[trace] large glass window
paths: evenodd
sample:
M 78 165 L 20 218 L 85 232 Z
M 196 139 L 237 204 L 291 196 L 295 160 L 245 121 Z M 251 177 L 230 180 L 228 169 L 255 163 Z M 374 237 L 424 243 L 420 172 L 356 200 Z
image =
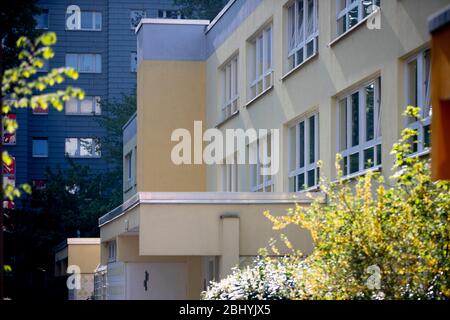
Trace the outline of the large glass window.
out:
M 232 163 L 225 163 L 223 166 L 223 191 L 228 192 L 238 192 L 239 188 L 238 187 L 238 164 L 237 153 L 236 153 L 232 156 L 233 160 Z
M 316 53 L 318 50 L 318 36 L 319 32 L 318 27 L 318 0 L 296 0 L 288 8 L 288 65 L 290 70 L 301 64 Z
M 235 113 L 238 109 L 238 102 L 239 98 L 238 89 L 238 57 L 236 56 L 229 61 L 222 69 L 223 79 L 223 97 L 224 99 L 222 107 L 222 115 L 224 120 L 228 118 Z
M 381 134 L 380 119 L 381 113 L 380 98 L 380 77 L 339 100 L 337 104 L 338 126 L 337 135 L 338 151 L 343 157 L 342 169 L 344 176 L 355 174 L 371 168 L 380 167 L 382 162 L 381 155 Z
M 48 138 L 33 138 L 32 143 L 32 156 L 35 157 L 48 157 Z
M 338 36 L 346 32 L 351 29 L 368 16 L 372 13 L 375 5 L 379 7 L 380 5 L 380 0 L 336 0 L 337 14 L 337 30 Z
M 158 18 L 165 19 L 182 19 L 184 18 L 181 12 L 177 10 L 168 10 L 160 9 L 162 10 L 158 10 Z
M 102 27 L 102 14 L 101 12 L 91 11 L 83 11 L 81 12 L 80 13 L 80 22 L 79 27 L 78 27 L 71 29 L 67 29 L 67 27 L 66 26 L 66 30 L 70 30 L 91 31 L 101 31 Z M 71 12 L 69 15 L 68 13 L 66 19 L 71 15 L 73 14 Z
M 299 121 L 293 126 L 289 128 L 289 183 L 291 192 L 295 192 L 302 191 L 309 188 L 317 187 L 319 183 L 319 169 L 317 165 L 319 158 L 319 116 L 317 112 Z
M 252 80 L 250 84 L 250 99 L 253 99 L 269 88 L 273 85 L 273 77 L 272 54 L 272 25 L 264 29 L 261 33 L 256 36 L 252 42 L 252 58 L 251 68 Z
M 67 157 L 80 158 L 99 158 L 101 155 L 99 142 L 97 138 L 66 138 L 65 143 L 65 152 Z
M 97 115 L 101 114 L 100 97 L 96 96 L 86 96 L 83 100 L 79 100 L 74 98 L 69 99 L 65 104 L 65 110 L 67 115 Z
M 417 132 L 417 139 L 412 142 L 413 154 L 429 151 L 431 139 L 431 117 L 432 113 L 431 96 L 431 50 L 428 49 L 421 52 L 407 61 L 406 66 L 406 73 L 405 77 L 406 81 L 406 104 L 412 106 L 421 108 L 420 116 L 422 119 L 408 117 L 405 125 Z
M 102 68 L 101 63 L 101 54 L 78 54 L 70 53 L 66 55 L 66 67 L 72 67 L 80 73 L 101 73 Z
M 270 167 L 268 165 L 264 165 L 261 158 L 261 155 L 265 155 L 269 158 L 273 157 L 272 156 L 272 142 L 271 135 L 269 135 L 263 139 L 259 139 L 255 142 L 256 146 L 255 150 L 257 163 L 250 165 L 251 169 L 251 192 L 274 192 L 273 179 L 273 175 L 268 175 L 262 174 L 262 169 Z

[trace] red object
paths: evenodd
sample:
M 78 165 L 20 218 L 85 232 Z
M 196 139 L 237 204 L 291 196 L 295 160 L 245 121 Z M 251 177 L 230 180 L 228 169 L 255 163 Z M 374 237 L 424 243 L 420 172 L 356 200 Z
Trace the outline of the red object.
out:
M 10 165 L 5 165 L 7 164 L 3 162 L 3 174 L 6 176 L 15 176 L 16 170 L 16 161 L 15 157 L 11 157 L 12 161 L 11 161 Z

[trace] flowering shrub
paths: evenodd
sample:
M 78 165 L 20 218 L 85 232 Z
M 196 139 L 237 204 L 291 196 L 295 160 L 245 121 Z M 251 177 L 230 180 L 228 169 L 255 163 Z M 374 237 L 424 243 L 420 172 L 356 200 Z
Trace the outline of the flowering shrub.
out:
M 292 299 L 296 297 L 295 291 L 298 285 L 296 281 L 296 271 L 299 267 L 298 262 L 288 257 L 281 258 L 280 260 L 273 259 L 268 257 L 260 256 L 254 262 L 253 266 L 248 266 L 242 270 L 234 268 L 232 275 L 217 283 L 213 283 L 207 292 L 202 293 L 202 298 L 206 300 L 269 300 Z
M 411 144 L 417 139 L 415 130 L 404 129 L 400 142 L 394 145 L 392 152 L 396 159 L 393 175 L 388 183 L 377 173 L 369 173 L 355 182 L 341 179 L 342 172 L 339 165 L 341 158 L 337 157 L 336 165 L 339 179 L 334 183 L 321 181 L 321 190 L 327 194 L 328 201 L 325 206 L 317 201 L 308 207 L 297 206 L 284 216 L 277 217 L 265 212 L 277 230 L 282 230 L 291 223 L 310 230 L 315 244 L 314 252 L 302 261 L 295 257 L 287 258 L 277 261 L 267 257 L 256 260 L 255 266 L 235 271 L 230 277 L 212 285 L 202 297 L 206 299 L 450 299 L 450 182 L 431 181 L 429 160 L 411 156 Z M 407 116 L 418 117 L 418 108 L 408 107 Z

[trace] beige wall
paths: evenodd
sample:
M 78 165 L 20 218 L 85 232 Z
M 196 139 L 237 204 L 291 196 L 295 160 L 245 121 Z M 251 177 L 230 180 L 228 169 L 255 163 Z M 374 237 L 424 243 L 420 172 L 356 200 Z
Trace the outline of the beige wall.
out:
M 137 152 L 137 179 L 138 191 L 150 192 L 155 191 L 205 191 L 205 168 L 201 165 L 184 165 L 176 166 L 171 160 L 171 149 L 177 144 L 170 141 L 173 130 L 180 128 L 193 129 L 194 120 L 203 120 L 205 113 L 205 63 L 190 61 L 143 61 L 138 67 L 138 108 L 137 115 L 138 119 Z
M 100 262 L 100 244 L 68 244 L 68 266 L 72 265 L 76 265 L 80 267 L 82 273 L 93 273 L 95 269 L 96 269 Z
M 231 214 L 238 216 L 239 222 L 239 256 L 252 256 L 257 255 L 260 248 L 267 247 L 270 239 L 279 237 L 280 232 L 272 230 L 272 224 L 263 214 L 264 210 L 269 210 L 275 215 L 283 215 L 291 205 L 283 204 L 254 205 L 250 204 L 237 205 L 231 204 L 218 204 L 214 205 L 200 204 L 166 205 L 140 205 L 140 221 L 139 254 L 156 256 L 163 255 L 216 256 L 222 255 L 221 228 L 221 216 Z M 284 232 L 292 242 L 295 248 L 301 250 L 308 255 L 312 250 L 312 242 L 309 232 L 290 225 Z M 282 252 L 287 253 L 283 246 L 279 246 Z
M 219 129 L 238 128 L 268 128 L 281 130 L 283 139 L 281 149 L 281 168 L 275 179 L 275 191 L 288 191 L 287 165 L 288 161 L 287 142 L 287 126 L 295 119 L 315 109 L 319 110 L 320 159 L 324 161 L 323 173 L 329 177 L 335 177 L 334 162 L 336 150 L 336 142 L 335 97 L 348 90 L 355 88 L 364 81 L 381 75 L 382 111 L 383 174 L 388 177 L 394 161 L 389 151 L 399 137 L 403 124 L 402 113 L 405 107 L 403 76 L 403 62 L 406 57 L 429 44 L 430 37 L 427 30 L 426 20 L 429 16 L 450 3 L 448 0 L 435 0 L 431 1 L 415 0 L 398 1 L 394 0 L 382 0 L 381 30 L 369 30 L 363 25 L 357 28 L 331 46 L 328 45 L 336 38 L 336 6 L 334 0 L 319 0 L 319 52 L 317 56 L 283 79 L 286 70 L 287 52 L 286 29 L 286 11 L 284 5 L 290 1 L 279 1 L 265 0 L 209 58 L 207 62 L 207 112 L 206 116 L 208 127 L 214 127 L 220 122 L 221 88 L 220 66 L 238 50 L 240 59 L 239 72 L 239 94 L 241 103 L 239 115 L 222 125 Z M 249 80 L 247 74 L 248 40 L 268 21 L 273 20 L 274 88 L 247 107 Z M 207 191 L 218 190 L 220 185 L 220 168 L 208 166 L 207 171 Z M 248 191 L 248 184 L 240 179 L 241 191 Z

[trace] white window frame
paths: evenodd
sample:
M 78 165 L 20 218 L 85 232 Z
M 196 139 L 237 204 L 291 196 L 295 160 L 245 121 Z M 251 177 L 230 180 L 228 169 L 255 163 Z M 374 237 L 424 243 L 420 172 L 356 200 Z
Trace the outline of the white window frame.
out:
M 405 120 L 405 127 L 415 130 L 417 132 L 416 143 L 417 150 L 412 152 L 412 156 L 431 152 L 431 147 L 425 145 L 425 131 L 427 126 L 431 129 L 432 106 L 431 105 L 431 49 L 427 48 L 407 60 L 405 66 L 405 90 L 406 106 L 411 105 L 415 107 L 420 107 L 421 109 L 420 115 L 422 119 L 421 120 L 415 119 L 412 122 L 410 117 Z M 408 65 L 413 62 L 416 61 L 417 71 L 417 105 L 409 100 L 410 92 L 409 81 L 410 77 Z M 430 65 L 428 76 L 426 73 L 426 62 L 425 55 L 430 54 Z
M 289 163 L 289 174 L 288 172 L 289 185 L 292 192 L 301 192 L 316 188 L 319 186 L 319 174 L 320 174 L 318 165 L 319 157 L 319 113 L 316 111 L 307 115 L 295 123 L 295 125 L 289 127 Z M 310 153 L 311 149 L 310 140 L 310 119 L 313 119 L 314 123 L 314 160 L 310 160 Z M 302 146 L 300 135 L 302 129 L 301 126 L 303 124 L 303 150 L 304 158 L 302 167 L 300 153 Z M 314 170 L 314 183 L 311 185 L 308 184 L 308 173 Z M 303 174 L 304 180 L 303 178 L 304 184 L 300 186 L 297 179 Z M 295 130 L 295 141 L 292 141 L 291 130 Z M 292 145 L 296 146 L 293 151 Z
M 271 23 L 270 25 L 266 27 L 252 40 L 254 68 L 250 85 L 250 101 L 262 94 L 273 86 L 273 27 Z
M 380 155 L 382 152 L 381 113 L 382 111 L 380 90 L 381 78 L 379 77 L 368 82 L 356 89 L 337 99 L 336 104 L 337 136 L 337 152 L 341 154 L 346 165 L 342 165 L 341 169 L 344 177 L 361 174 L 369 170 L 374 170 L 382 168 L 382 158 L 378 159 L 378 148 L 381 148 Z M 366 141 L 366 100 L 365 89 L 373 84 L 374 86 L 374 130 L 373 139 Z M 352 115 L 352 96 L 358 92 L 358 145 L 352 146 L 352 132 L 353 128 Z M 340 102 L 346 100 L 346 121 L 347 125 L 345 130 L 346 138 L 346 149 L 342 149 L 341 145 L 341 131 L 340 114 L 341 110 Z M 366 163 L 364 157 L 364 151 L 371 149 L 373 147 L 373 156 L 374 160 L 371 167 L 366 167 Z M 354 172 L 350 172 L 351 165 L 350 156 L 358 154 L 358 170 Z
M 226 192 L 238 192 L 239 188 L 238 169 L 237 157 L 237 153 L 234 153 L 232 157 L 233 161 L 233 163 L 227 163 L 224 159 L 223 172 L 223 191 Z
M 77 148 L 75 152 L 75 155 L 70 155 L 67 151 L 65 145 L 65 153 L 66 157 L 71 158 L 79 158 L 84 159 L 84 158 L 88 159 L 97 158 L 101 158 L 101 150 L 95 150 L 99 147 L 98 144 L 97 138 L 87 137 L 70 137 L 65 139 L 65 144 L 67 144 L 68 140 L 71 139 L 76 139 L 77 141 Z M 94 148 L 94 152 L 90 155 L 81 155 L 81 140 L 91 140 L 92 142 L 92 147 Z
M 261 144 L 262 140 L 264 142 L 266 141 L 271 144 L 266 146 L 270 149 L 269 157 L 273 151 L 271 135 L 269 135 L 263 139 L 259 139 L 252 143 L 256 143 L 255 151 L 257 156 L 256 157 L 257 161 L 256 164 L 251 164 L 251 189 L 250 187 L 251 192 L 274 192 L 274 183 L 273 176 L 269 175 L 261 175 L 260 173 L 263 166 L 262 165 L 260 159 L 260 148 L 265 148 L 266 144 Z M 263 150 L 264 153 L 267 150 Z
M 340 0 L 336 0 L 336 18 L 337 26 L 336 31 L 338 36 L 342 35 L 354 29 L 359 23 L 371 14 L 364 15 L 364 7 L 363 3 L 368 0 L 345 0 L 345 7 L 340 9 Z M 356 8 L 358 11 L 358 15 L 356 23 L 350 27 L 349 13 Z M 339 33 L 339 20 L 345 17 L 345 30 Z M 374 5 L 380 6 L 380 0 L 372 0 Z
M 291 5 L 287 7 L 287 33 L 288 39 L 287 43 L 288 47 L 288 71 L 293 70 L 307 61 L 318 53 L 318 38 L 319 34 L 318 23 L 318 0 L 313 0 L 313 30 L 311 34 L 307 34 L 308 20 L 308 0 L 295 0 Z M 301 2 L 303 5 L 303 20 L 302 33 L 300 32 L 298 27 L 299 21 L 299 16 L 298 9 Z M 310 56 L 307 51 L 308 45 L 312 42 L 313 44 L 313 51 Z M 300 60 L 300 54 L 302 51 L 302 56 Z M 292 9 L 294 13 L 290 13 Z
M 115 262 L 117 257 L 117 246 L 116 241 L 111 241 L 109 242 L 108 243 L 108 262 Z
M 65 114 L 71 116 L 86 116 L 101 115 L 101 107 L 100 102 L 101 98 L 98 96 L 86 96 L 84 100 L 83 101 L 73 98 L 72 98 L 65 102 Z M 91 112 L 82 112 L 81 109 L 81 104 L 87 100 L 88 99 L 92 99 L 92 107 Z M 77 111 L 75 112 L 69 112 L 67 106 L 68 103 L 75 101 L 77 104 Z
M 233 115 L 238 111 L 239 97 L 239 79 L 238 75 L 239 67 L 239 59 L 238 54 L 228 61 L 222 69 L 223 77 L 223 98 L 224 100 L 222 106 L 222 116 L 223 120 L 227 119 Z
M 158 12 L 158 18 L 163 19 L 183 19 L 183 15 L 182 14 L 179 10 L 167 9 L 159 9 Z M 176 18 L 170 17 L 168 17 L 168 13 L 171 12 L 176 12 L 177 16 Z M 160 17 L 160 13 L 162 13 L 162 17 Z
M 101 11 L 90 11 L 86 10 L 88 11 L 81 11 L 80 14 L 80 21 L 79 28 L 72 29 L 67 28 L 67 24 L 65 30 L 68 31 L 102 31 L 103 20 L 102 13 Z M 92 26 L 91 28 L 83 28 L 82 25 L 82 16 L 88 14 L 92 15 L 90 16 L 91 20 Z M 97 20 L 99 16 L 100 18 L 100 26 L 98 29 L 96 26 L 98 21 Z
M 77 61 L 77 65 L 73 68 L 79 73 L 102 73 L 102 55 L 97 53 L 66 53 L 66 66 L 68 66 L 68 57 L 72 55 L 76 57 Z M 94 60 L 93 71 L 82 71 L 80 70 L 81 60 L 82 56 L 86 56 L 89 55 L 94 56 Z M 99 59 L 96 58 L 100 57 L 99 58 Z

